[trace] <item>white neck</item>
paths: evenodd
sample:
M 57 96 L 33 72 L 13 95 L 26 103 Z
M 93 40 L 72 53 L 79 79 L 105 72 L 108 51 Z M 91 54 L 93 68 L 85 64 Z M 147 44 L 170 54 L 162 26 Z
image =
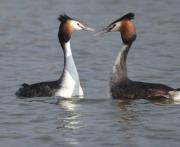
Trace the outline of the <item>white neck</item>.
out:
M 71 45 L 70 46 L 70 41 L 69 41 L 67 42 L 66 42 L 64 46 L 65 52 L 65 57 L 72 56 Z
M 128 52 L 130 46 L 128 45 L 124 45 L 118 55 L 115 61 L 113 68 L 111 80 L 111 85 L 114 84 L 127 82 L 128 80 L 127 72 L 126 61 L 127 56 Z
M 61 87 L 56 93 L 56 94 L 54 95 L 63 97 L 68 98 L 76 96 L 81 96 L 83 95 L 83 91 L 81 87 L 79 77 L 74 60 L 72 54 L 70 43 L 70 41 L 69 41 L 65 43 L 64 48 L 65 63 L 64 68 L 62 80 Z

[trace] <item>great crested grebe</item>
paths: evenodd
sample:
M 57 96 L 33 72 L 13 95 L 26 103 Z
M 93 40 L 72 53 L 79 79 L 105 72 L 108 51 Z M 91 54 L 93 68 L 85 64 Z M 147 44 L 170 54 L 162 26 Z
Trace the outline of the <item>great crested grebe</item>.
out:
M 62 74 L 58 80 L 54 81 L 43 82 L 30 85 L 25 83 L 26 84 L 22 84 L 22 86 L 16 93 L 17 96 L 22 97 L 35 97 L 58 96 L 62 97 L 67 98 L 78 96 L 83 96 L 83 90 L 80 83 L 79 77 L 74 60 L 72 54 L 70 43 L 71 36 L 73 32 L 77 30 L 94 31 L 94 29 L 85 26 L 78 21 L 64 14 L 59 16 L 58 19 L 61 23 L 60 24 L 58 35 L 59 41 L 63 50 L 64 56 L 64 65 Z
M 136 29 L 132 21 L 134 17 L 134 13 L 128 13 L 122 17 L 117 20 L 113 22 L 108 26 L 97 33 L 97 35 L 101 35 L 108 32 L 120 32 L 123 44 L 124 44 L 115 61 L 113 68 L 110 84 L 110 90 L 111 94 L 114 99 L 128 99 L 126 98 L 133 99 L 143 98 L 146 99 L 152 99 L 163 98 L 176 99 L 174 100 L 180 99 L 180 89 L 175 89 L 162 84 L 150 83 L 141 82 L 135 81 L 130 80 L 127 75 L 126 59 L 127 59 L 128 52 L 133 42 L 135 41 L 136 37 Z

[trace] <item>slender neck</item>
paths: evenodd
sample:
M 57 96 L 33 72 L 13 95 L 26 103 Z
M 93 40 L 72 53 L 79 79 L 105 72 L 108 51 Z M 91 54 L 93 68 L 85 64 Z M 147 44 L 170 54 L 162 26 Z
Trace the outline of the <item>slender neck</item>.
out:
M 64 57 L 64 61 L 63 74 L 66 68 L 67 68 L 68 64 L 67 59 L 68 61 L 68 57 L 71 57 L 73 61 L 72 51 L 71 50 L 70 39 L 69 41 L 62 44 L 61 45 L 63 49 Z
M 62 81 L 60 82 L 65 81 L 66 81 L 67 75 L 70 75 L 72 79 L 73 79 L 77 82 L 79 82 L 79 77 L 75 63 L 73 58 L 70 44 L 70 39 L 69 41 L 64 43 L 63 47 L 64 55 L 64 64 L 63 73 L 61 77 Z
M 65 64 L 68 57 L 72 57 L 72 53 L 71 49 L 70 40 L 68 42 L 64 43 L 63 50 L 64 48 L 64 52 L 65 62 Z
M 132 43 L 128 44 L 127 44 L 123 46 L 117 57 L 115 61 L 115 63 L 113 67 L 112 75 L 111 80 L 111 85 L 118 84 L 127 84 L 129 80 L 128 81 L 127 70 L 126 61 L 129 49 L 130 49 Z
M 65 43 L 64 46 L 64 70 L 69 69 L 67 70 L 71 70 L 72 67 L 72 70 L 76 70 L 77 72 L 76 68 L 72 54 L 70 43 L 70 41 L 69 41 Z

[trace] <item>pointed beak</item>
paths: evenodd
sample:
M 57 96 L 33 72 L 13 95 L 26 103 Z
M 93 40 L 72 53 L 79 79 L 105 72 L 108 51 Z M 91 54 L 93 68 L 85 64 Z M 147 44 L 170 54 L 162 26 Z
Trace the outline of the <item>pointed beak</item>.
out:
M 86 31 L 90 31 L 94 32 L 95 30 L 95 29 L 88 27 L 83 26 L 82 29 L 82 30 Z
M 104 28 L 100 30 L 96 31 L 95 37 L 96 36 L 102 36 L 107 33 L 110 32 L 110 28 L 109 27 L 105 27 L 107 28 Z

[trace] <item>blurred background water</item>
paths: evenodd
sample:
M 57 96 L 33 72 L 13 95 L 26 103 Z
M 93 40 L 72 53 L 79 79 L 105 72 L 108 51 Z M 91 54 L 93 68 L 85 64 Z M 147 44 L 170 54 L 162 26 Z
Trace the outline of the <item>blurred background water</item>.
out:
M 138 36 L 129 53 L 128 58 L 128 73 L 130 78 L 142 81 L 163 83 L 173 87 L 180 87 L 180 49 L 179 45 L 180 37 L 180 13 L 179 8 L 180 4 L 180 0 L 164 0 L 162 1 L 150 0 L 69 0 L 0 0 L 0 78 L 1 82 L 0 87 L 0 146 L 12 147 L 21 146 L 55 147 L 57 146 L 70 147 L 115 146 L 113 147 L 126 146 L 149 147 L 153 146 L 164 147 L 170 147 L 179 146 L 180 142 L 180 108 L 178 104 L 172 103 L 168 103 L 150 102 L 145 100 L 127 101 L 125 102 L 112 100 L 109 95 L 108 85 L 111 71 L 114 61 L 122 45 L 121 39 L 119 33 L 111 33 L 102 38 L 93 36 L 93 33 L 85 32 L 77 32 L 73 34 L 71 42 L 74 57 L 79 73 L 82 85 L 86 94 L 85 99 L 81 100 L 76 99 L 66 100 L 60 100 L 59 105 L 55 104 L 56 98 L 38 98 L 23 100 L 16 98 L 14 94 L 23 82 L 32 83 L 57 79 L 61 74 L 63 63 L 63 54 L 59 44 L 57 36 L 59 24 L 57 18 L 59 14 L 66 13 L 71 16 L 80 20 L 86 24 L 97 29 L 105 26 L 126 13 L 131 11 L 136 13 L 135 23 L 137 28 Z

